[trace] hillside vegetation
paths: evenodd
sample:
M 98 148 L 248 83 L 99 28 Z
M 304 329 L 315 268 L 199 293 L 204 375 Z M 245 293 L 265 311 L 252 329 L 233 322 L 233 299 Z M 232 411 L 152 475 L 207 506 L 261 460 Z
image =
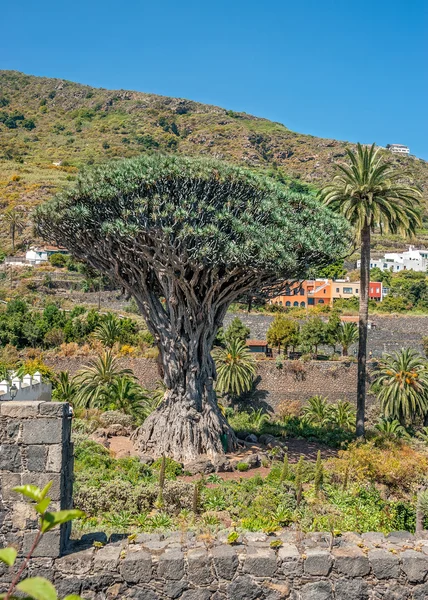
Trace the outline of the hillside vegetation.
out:
M 30 210 L 72 179 L 81 167 L 105 160 L 134 156 L 144 152 L 176 152 L 189 155 L 207 155 L 264 170 L 295 188 L 307 187 L 315 189 L 332 176 L 334 163 L 344 158 L 348 142 L 319 138 L 290 131 L 284 125 L 253 116 L 187 100 L 123 90 L 115 91 L 95 88 L 59 79 L 30 76 L 14 71 L 0 71 L 0 211 L 15 207 L 28 214 L 27 227 L 17 235 L 22 248 L 32 240 Z M 424 189 L 424 202 L 428 206 L 428 163 L 420 159 L 387 155 L 390 160 L 412 171 L 412 179 Z M 404 246 L 399 237 L 375 238 L 375 250 Z M 0 250 L 10 251 L 10 241 L 7 227 L 4 223 L 0 230 Z M 428 229 L 418 233 L 418 244 L 428 244 Z

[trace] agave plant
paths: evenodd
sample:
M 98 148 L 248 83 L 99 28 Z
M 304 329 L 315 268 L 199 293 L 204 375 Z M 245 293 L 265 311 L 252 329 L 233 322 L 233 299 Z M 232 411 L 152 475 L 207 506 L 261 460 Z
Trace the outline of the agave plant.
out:
M 408 423 L 413 423 L 418 418 L 424 418 L 428 411 L 428 362 L 416 351 L 409 348 L 386 355 L 380 362 L 378 368 L 373 374 L 373 389 L 377 394 L 383 412 L 387 418 L 396 419 L 404 426 Z
M 352 405 L 347 401 L 339 400 L 336 404 L 331 406 L 329 416 L 330 423 L 335 426 L 339 427 L 343 429 L 351 429 L 355 426 L 356 414 L 354 409 Z
M 240 339 L 233 339 L 227 343 L 225 348 L 218 347 L 213 350 L 213 357 L 216 365 L 217 375 L 216 389 L 221 392 L 236 396 L 248 391 L 251 389 L 256 371 L 256 367 L 254 358 L 249 351 L 244 341 Z
M 391 420 L 383 418 L 374 426 L 384 437 L 391 438 L 408 438 L 409 436 L 405 428 L 401 425 L 399 421 L 395 419 Z
M 253 426 L 258 430 L 260 430 L 264 424 L 270 422 L 270 418 L 269 414 L 265 413 L 262 408 L 261 408 L 256 411 L 255 409 L 251 409 L 251 411 L 249 414 L 249 423 Z
M 308 399 L 307 404 L 303 410 L 303 418 L 309 424 L 321 427 L 327 425 L 330 421 L 331 408 L 326 397 L 320 395 L 316 395 Z

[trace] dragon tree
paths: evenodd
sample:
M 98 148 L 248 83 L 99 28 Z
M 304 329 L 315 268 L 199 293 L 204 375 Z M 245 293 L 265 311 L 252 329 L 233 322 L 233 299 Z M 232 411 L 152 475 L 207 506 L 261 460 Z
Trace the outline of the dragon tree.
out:
M 210 160 L 154 155 L 107 163 L 82 173 L 74 187 L 64 191 L 38 209 L 36 219 L 37 232 L 47 240 L 66 246 L 72 254 L 114 279 L 133 296 L 158 346 L 163 367 L 166 390 L 162 403 L 146 420 L 137 435 L 138 448 L 155 456 L 167 455 L 185 463 L 203 454 L 213 456 L 236 448 L 236 438 L 217 405 L 215 390 L 216 369 L 211 354 L 213 342 L 230 304 L 242 295 L 262 290 L 275 296 L 283 289 L 285 279 L 304 278 L 309 267 L 324 266 L 339 259 L 348 243 L 348 228 L 343 219 L 319 204 L 312 196 L 292 193 L 287 187 L 245 169 Z

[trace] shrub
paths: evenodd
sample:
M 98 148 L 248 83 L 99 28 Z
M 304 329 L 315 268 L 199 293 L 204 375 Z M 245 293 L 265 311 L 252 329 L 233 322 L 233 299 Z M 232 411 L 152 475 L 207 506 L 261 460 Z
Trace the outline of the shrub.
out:
M 428 457 L 424 454 L 415 450 L 406 443 L 386 440 L 379 445 L 378 440 L 372 440 L 364 444 L 352 443 L 346 451 L 339 452 L 339 458 L 331 459 L 324 465 L 333 480 L 343 480 L 345 472 L 349 469 L 349 478 L 358 482 L 369 482 L 386 485 L 398 493 L 404 493 L 423 480 L 426 474 L 428 466 Z
M 244 462 L 240 462 L 236 464 L 236 469 L 241 472 L 245 472 L 245 471 L 249 470 L 249 464 Z
M 64 255 L 60 253 L 55 253 L 49 256 L 49 261 L 52 266 L 61 268 L 66 266 L 67 262 L 67 257 Z

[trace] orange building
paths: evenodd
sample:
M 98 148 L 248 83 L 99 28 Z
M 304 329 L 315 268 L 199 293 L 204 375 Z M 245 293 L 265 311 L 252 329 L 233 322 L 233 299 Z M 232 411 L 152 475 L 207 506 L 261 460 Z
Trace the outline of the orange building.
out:
M 302 308 L 314 306 L 321 304 L 333 305 L 334 300 L 340 298 L 347 298 L 358 297 L 360 292 L 360 283 L 341 280 L 317 279 L 313 280 L 307 280 L 300 282 L 295 282 L 286 287 L 283 294 L 272 299 L 269 303 L 281 305 L 285 308 L 300 307 Z M 382 297 L 382 283 L 378 282 L 370 282 L 369 293 L 369 298 L 379 301 Z

